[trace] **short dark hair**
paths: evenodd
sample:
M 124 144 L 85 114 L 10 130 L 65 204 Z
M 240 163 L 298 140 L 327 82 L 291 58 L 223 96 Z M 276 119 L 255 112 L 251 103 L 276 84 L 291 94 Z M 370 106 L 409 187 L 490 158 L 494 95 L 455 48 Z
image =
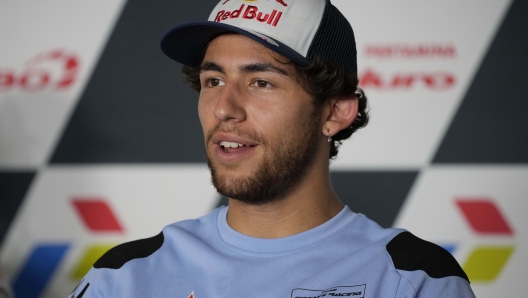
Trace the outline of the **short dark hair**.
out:
M 358 86 L 358 77 L 357 73 L 347 73 L 343 67 L 317 54 L 312 57 L 311 62 L 308 66 L 301 66 L 293 62 L 288 62 L 293 64 L 296 72 L 299 77 L 299 82 L 307 92 L 311 94 L 314 98 L 314 106 L 316 110 L 321 108 L 325 101 L 337 97 L 356 95 L 358 102 L 358 114 L 356 118 L 350 126 L 340 131 L 332 137 L 329 158 L 332 159 L 337 155 L 339 146 L 357 130 L 367 125 L 369 119 L 368 110 L 367 99 L 363 91 Z M 200 76 L 200 66 L 192 66 L 184 65 L 182 68 L 183 81 L 193 89 L 199 93 L 201 89 Z

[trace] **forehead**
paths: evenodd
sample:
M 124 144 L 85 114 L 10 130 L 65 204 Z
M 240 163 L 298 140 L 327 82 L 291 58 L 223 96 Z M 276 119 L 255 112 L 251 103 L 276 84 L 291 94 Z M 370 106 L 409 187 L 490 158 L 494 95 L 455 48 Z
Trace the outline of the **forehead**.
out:
M 215 38 L 208 44 L 203 61 L 219 60 L 234 61 L 242 64 L 247 62 L 264 61 L 270 63 L 279 64 L 283 67 L 293 67 L 291 60 L 275 52 L 247 37 L 236 33 L 230 33 L 221 35 Z

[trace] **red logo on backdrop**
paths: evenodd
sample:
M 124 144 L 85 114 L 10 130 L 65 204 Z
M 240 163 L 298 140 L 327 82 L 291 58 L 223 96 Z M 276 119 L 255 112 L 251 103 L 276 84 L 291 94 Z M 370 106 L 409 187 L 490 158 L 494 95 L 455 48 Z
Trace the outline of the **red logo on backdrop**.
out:
M 368 68 L 359 75 L 360 87 L 367 89 L 390 90 L 406 90 L 420 86 L 432 90 L 445 90 L 454 86 L 456 82 L 456 78 L 454 72 L 442 70 L 434 71 L 416 71 L 396 72 L 389 74 L 383 73 L 372 68 Z M 373 58 L 378 59 L 378 63 L 382 61 L 393 60 L 402 60 L 406 61 L 419 59 L 438 60 L 455 59 L 458 54 L 454 45 L 450 43 L 433 43 L 415 44 L 393 43 L 375 44 L 367 45 L 364 49 L 365 58 Z
M 88 229 L 93 232 L 123 232 L 123 229 L 113 212 L 106 202 L 102 198 L 82 197 L 74 197 L 72 200 L 73 205 Z
M 507 235 L 512 236 L 514 233 L 512 229 L 502 213 L 497 206 L 492 200 L 485 198 L 463 198 L 456 200 L 457 205 L 474 231 L 479 234 L 488 235 Z
M 416 86 L 421 85 L 428 89 L 437 90 L 444 90 L 453 87 L 456 81 L 455 76 L 451 73 L 442 71 L 434 72 L 421 72 L 395 73 L 389 76 L 381 74 L 381 73 L 372 69 L 367 69 L 367 70 L 359 74 L 360 87 L 366 89 L 392 90 L 397 89 L 409 89 Z
M 59 90 L 63 90 L 72 86 L 76 80 L 79 69 L 79 59 L 76 55 L 63 50 L 54 50 L 41 53 L 29 59 L 19 71 L 0 67 L 0 91 L 8 91 L 17 88 L 30 91 L 37 91 L 47 88 Z
M 455 46 L 449 43 L 445 44 L 441 43 L 415 44 L 403 44 L 398 43 L 394 44 L 369 44 L 364 49 L 364 53 L 367 58 L 392 59 L 425 59 L 423 58 L 432 59 L 449 59 L 456 58 L 457 54 Z

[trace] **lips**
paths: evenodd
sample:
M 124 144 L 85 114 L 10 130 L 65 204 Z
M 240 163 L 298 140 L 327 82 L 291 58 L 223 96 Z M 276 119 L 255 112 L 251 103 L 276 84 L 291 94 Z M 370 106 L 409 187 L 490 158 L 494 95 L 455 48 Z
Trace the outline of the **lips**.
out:
M 217 132 L 212 136 L 211 141 L 216 145 L 221 145 L 227 148 L 236 148 L 245 146 L 248 147 L 254 147 L 258 143 L 251 139 L 239 136 L 235 134 L 222 132 Z
M 252 148 L 256 146 L 254 146 L 248 145 L 235 142 L 222 141 L 219 145 L 221 150 L 225 153 L 229 153 L 228 154 L 237 152 L 241 152 Z
M 228 133 L 218 132 L 213 137 L 211 141 L 214 145 L 216 154 L 218 158 L 222 161 L 226 162 L 235 161 L 248 156 L 252 152 L 258 144 L 254 141 L 232 134 Z
M 231 148 L 236 148 L 234 149 L 241 147 L 246 146 L 246 145 L 234 142 L 222 141 L 221 143 L 220 141 L 220 146 L 226 149 Z
M 222 141 L 217 145 L 219 145 L 221 150 L 226 153 L 230 153 L 237 152 L 255 147 L 255 145 L 246 144 L 235 142 L 226 141 Z

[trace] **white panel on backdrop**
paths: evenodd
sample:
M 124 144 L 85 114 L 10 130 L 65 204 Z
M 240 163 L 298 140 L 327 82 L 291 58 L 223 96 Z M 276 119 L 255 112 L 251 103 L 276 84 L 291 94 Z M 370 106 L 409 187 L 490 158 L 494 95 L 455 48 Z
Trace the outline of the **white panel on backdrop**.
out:
M 0 1 L 0 38 L 2 45 L 0 49 L 0 168 L 34 168 L 43 164 L 60 134 L 72 108 L 82 91 L 101 52 L 125 1 L 121 0 L 71 1 L 64 0 L 34 1 Z
M 349 19 L 355 32 L 358 54 L 359 77 L 371 105 L 371 123 L 343 144 L 340 155 L 332 165 L 333 169 L 367 168 L 418 168 L 430 162 L 480 63 L 511 2 L 507 0 L 487 1 L 461 1 L 457 0 L 439 1 L 392 1 L 388 0 L 370 1 L 333 0 L 334 5 Z
M 160 232 L 163 227 L 173 222 L 202 216 L 214 208 L 218 202 L 219 196 L 210 181 L 210 172 L 205 164 L 198 165 L 164 166 L 116 166 L 52 167 L 42 171 L 33 186 L 10 230 L 0 252 L 1 260 L 5 274 L 14 280 L 34 248 L 42 244 L 65 243 L 68 248 L 52 280 L 46 286 L 45 297 L 66 297 L 79 280 L 71 277 L 78 263 L 83 259 L 85 250 L 99 243 L 118 244 L 127 241 L 154 236 Z M 101 226 L 101 212 L 94 214 L 93 208 L 95 203 L 106 208 L 116 221 L 115 226 Z M 90 217 L 95 217 L 95 221 L 90 222 Z
M 512 166 L 436 166 L 422 172 L 396 221 L 395 226 L 408 229 L 418 236 L 441 245 L 448 246 L 470 278 L 476 297 L 524 297 L 526 292 L 524 286 L 525 278 L 528 274 L 528 221 L 526 215 L 525 203 L 528 192 L 528 167 Z
M 523 280 L 528 274 L 528 223 L 523 206 L 528 188 L 528 168 L 512 166 L 443 166 L 429 165 L 481 62 L 512 0 L 449 0 L 443 1 L 421 0 L 332 0 L 353 25 L 357 40 L 359 75 L 371 105 L 371 123 L 344 144 L 332 168 L 342 171 L 362 169 L 390 170 L 397 169 L 422 170 L 396 222 L 396 226 L 406 228 L 418 236 L 448 247 L 461 264 L 475 270 L 467 263 L 479 248 L 512 248 L 499 273 L 484 282 L 472 282 L 477 297 L 523 297 Z M 0 249 L 0 260 L 7 277 L 13 282 L 36 246 L 44 244 L 66 244 L 68 249 L 45 289 L 44 297 L 65 297 L 78 281 L 70 277 L 87 248 L 99 243 L 115 243 L 156 235 L 164 225 L 183 219 L 199 217 L 213 208 L 219 197 L 210 182 L 210 173 L 205 165 L 174 165 L 73 165 L 40 169 Z M 0 1 L 0 170 L 40 167 L 44 166 L 92 72 L 126 0 L 104 0 L 82 1 L 50 0 Z M 482 233 L 469 222 L 461 207 L 463 203 L 481 203 L 498 209 L 510 232 Z M 95 206 L 108 211 L 115 221 L 99 227 L 82 213 Z

